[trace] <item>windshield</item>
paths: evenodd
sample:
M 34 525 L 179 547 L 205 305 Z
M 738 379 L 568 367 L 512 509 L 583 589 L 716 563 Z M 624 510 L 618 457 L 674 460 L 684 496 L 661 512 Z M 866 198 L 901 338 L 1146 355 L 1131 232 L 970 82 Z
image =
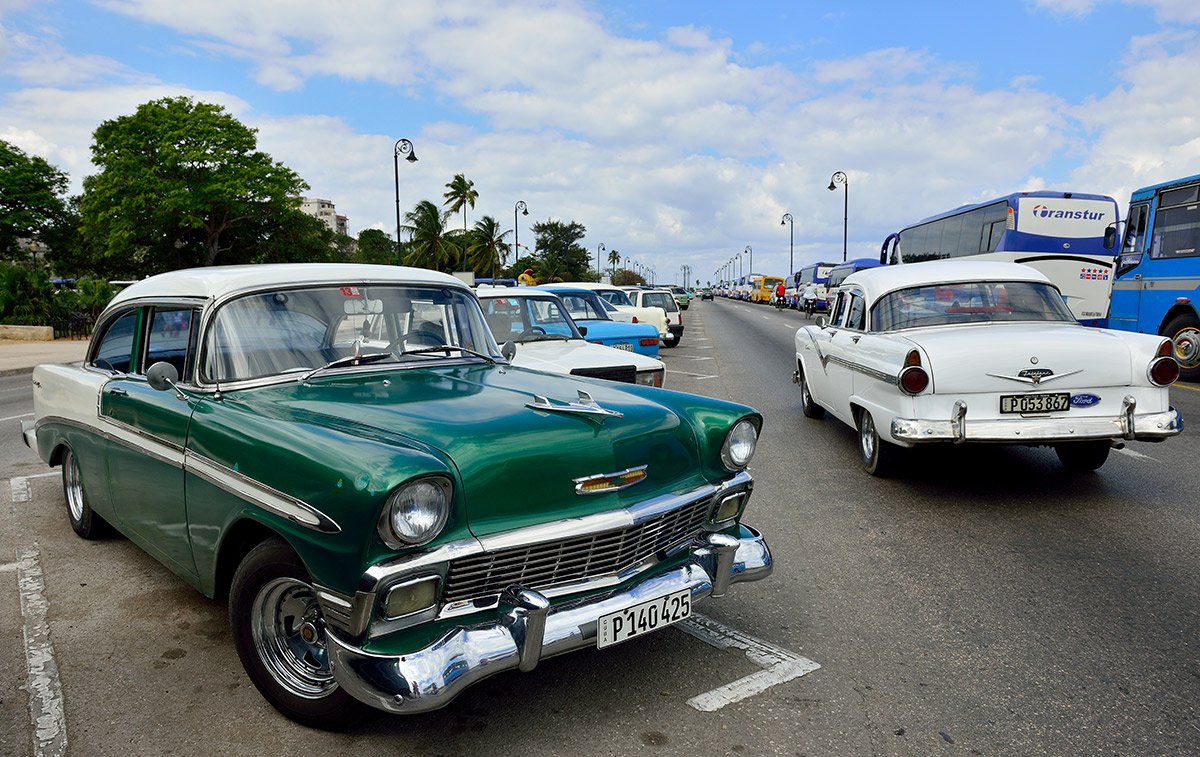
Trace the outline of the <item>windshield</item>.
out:
M 1047 283 L 1035 282 L 965 282 L 915 287 L 896 291 L 883 295 L 872 308 L 872 331 L 883 331 L 962 323 L 1029 321 L 1052 322 L 1075 322 L 1058 289 Z
M 565 305 L 572 318 L 576 320 L 612 320 L 608 313 L 612 308 L 594 292 L 561 292 L 557 293 Z
M 370 286 L 329 286 L 255 293 L 232 300 L 219 308 L 206 334 L 202 374 L 207 381 L 231 382 L 313 370 L 357 354 L 390 353 L 391 361 L 462 359 L 462 352 L 446 351 L 409 355 L 403 353 L 438 346 L 458 347 L 489 355 L 499 355 L 473 296 L 456 288 L 428 286 L 374 285 Z
M 632 306 L 632 303 L 626 294 L 622 290 L 608 289 L 604 289 L 597 292 L 602 299 L 608 303 L 615 306 Z
M 554 296 L 531 297 L 522 296 L 518 297 L 490 297 L 480 298 L 485 320 L 497 342 L 509 341 L 528 342 L 550 340 L 583 339 L 560 301 Z

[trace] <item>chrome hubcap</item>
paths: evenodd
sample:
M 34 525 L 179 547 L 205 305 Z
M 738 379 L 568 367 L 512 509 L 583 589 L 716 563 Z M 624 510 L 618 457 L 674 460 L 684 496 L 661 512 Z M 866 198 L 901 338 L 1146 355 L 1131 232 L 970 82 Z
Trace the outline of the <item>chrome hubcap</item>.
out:
M 72 452 L 67 451 L 63 462 L 64 492 L 72 521 L 77 523 L 82 520 L 84 513 L 84 500 L 81 477 L 77 462 Z
M 869 413 L 863 410 L 860 425 L 860 444 L 862 453 L 864 460 L 869 462 L 874 458 L 876 441 L 872 419 Z
M 308 699 L 321 699 L 337 688 L 326 651 L 324 631 L 316 596 L 310 586 L 298 580 L 284 577 L 271 581 L 260 590 L 253 603 L 251 621 L 253 638 L 259 657 L 274 680 L 294 695 Z
M 1180 364 L 1186 368 L 1196 367 L 1200 362 L 1200 332 L 1194 329 L 1184 329 L 1175 334 L 1172 340 L 1173 344 L 1175 357 Z

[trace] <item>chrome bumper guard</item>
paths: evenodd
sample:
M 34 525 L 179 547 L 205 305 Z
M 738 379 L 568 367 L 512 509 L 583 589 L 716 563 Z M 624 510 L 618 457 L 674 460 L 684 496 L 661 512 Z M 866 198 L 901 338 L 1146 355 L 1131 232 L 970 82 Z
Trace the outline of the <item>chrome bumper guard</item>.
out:
M 740 538 L 718 533 L 704 534 L 690 550 L 689 559 L 668 571 L 653 574 L 627 588 L 554 605 L 539 592 L 516 585 L 502 594 L 499 619 L 486 623 L 455 628 L 425 648 L 402 655 L 377 655 L 362 650 L 341 639 L 333 628 L 327 628 L 327 650 L 337 683 L 349 694 L 366 704 L 393 713 L 416 713 L 443 707 L 463 690 L 489 676 L 514 668 L 527 672 L 533 670 L 541 659 L 596 645 L 597 618 L 680 590 L 690 590 L 693 602 L 706 597 L 721 597 L 732 583 L 759 580 L 771 574 L 774 560 L 761 534 L 745 525 L 751 536 Z
M 37 451 L 36 422 L 23 420 L 20 422 L 22 438 L 26 446 Z
M 960 400 L 955 403 L 951 419 L 945 420 L 911 419 L 893 419 L 890 432 L 896 440 L 909 443 L 944 442 L 983 442 L 1025 444 L 1036 444 L 1096 439 L 1159 441 L 1178 434 L 1182 431 L 1182 419 L 1174 407 L 1165 412 L 1135 414 L 1136 400 L 1128 395 L 1123 401 L 1121 415 L 1105 417 L 1061 417 L 972 420 L 968 418 L 966 403 Z

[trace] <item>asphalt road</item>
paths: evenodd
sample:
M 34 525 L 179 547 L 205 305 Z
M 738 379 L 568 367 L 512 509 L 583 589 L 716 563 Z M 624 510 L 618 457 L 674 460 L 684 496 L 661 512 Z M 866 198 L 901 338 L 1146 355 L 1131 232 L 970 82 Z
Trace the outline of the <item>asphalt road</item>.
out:
M 17 438 L 18 418 L 31 411 L 28 377 L 0 378 L 0 475 L 10 481 L 0 539 L 0 754 L 55 754 L 63 745 L 52 725 L 63 722 L 67 754 L 321 753 L 390 754 L 1179 754 L 1200 752 L 1200 620 L 1200 522 L 1191 488 L 1197 444 L 1191 431 L 1161 445 L 1133 444 L 1093 475 L 1066 475 L 1048 449 L 923 449 L 901 479 L 877 480 L 860 471 L 852 430 L 836 421 L 804 419 L 790 378 L 793 331 L 808 321 L 798 314 L 721 300 L 692 304 L 680 348 L 664 351 L 670 388 L 747 402 L 768 419 L 752 469 L 758 483 L 746 519 L 765 532 L 777 559 L 775 575 L 695 606 L 708 620 L 609 648 L 543 661 L 532 674 L 504 673 L 475 686 L 442 712 L 410 717 L 379 716 L 350 734 L 317 733 L 291 724 L 266 705 L 240 670 L 221 604 L 204 599 L 124 539 L 84 543 L 66 524 L 60 483 Z M 1171 392 L 1186 418 L 1200 418 L 1200 392 L 1184 385 Z M 776 675 L 762 657 L 804 662 L 805 675 Z M 746 697 L 708 712 L 697 704 L 732 690 Z M 44 675 L 47 654 L 58 675 Z

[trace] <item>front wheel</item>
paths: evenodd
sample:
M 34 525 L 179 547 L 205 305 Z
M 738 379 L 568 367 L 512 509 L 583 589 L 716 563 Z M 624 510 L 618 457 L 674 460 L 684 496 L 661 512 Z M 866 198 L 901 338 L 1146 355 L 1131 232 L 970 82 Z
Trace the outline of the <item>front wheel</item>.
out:
M 1076 442 L 1055 445 L 1055 451 L 1062 464 L 1068 471 L 1076 473 L 1085 473 L 1097 470 L 1104 465 L 1109 455 L 1111 444 L 1108 440 L 1098 441 Z
M 1189 381 L 1200 380 L 1200 323 L 1195 316 L 1188 314 L 1175 317 L 1166 327 L 1164 334 L 1172 340 L 1175 359 L 1180 363 L 1180 378 Z
M 258 545 L 243 559 L 234 576 L 229 593 L 229 618 L 237 651 L 245 670 L 262 695 L 285 716 L 306 726 L 325 729 L 342 729 L 354 724 L 365 714 L 367 708 L 341 689 L 334 678 L 327 652 L 325 625 L 315 592 L 303 565 L 293 550 L 283 540 L 272 538 Z
M 864 470 L 873 476 L 882 477 L 891 476 L 897 470 L 902 449 L 898 446 L 885 441 L 879 436 L 871 414 L 866 409 L 858 410 L 856 419 L 859 438 L 859 450 Z

